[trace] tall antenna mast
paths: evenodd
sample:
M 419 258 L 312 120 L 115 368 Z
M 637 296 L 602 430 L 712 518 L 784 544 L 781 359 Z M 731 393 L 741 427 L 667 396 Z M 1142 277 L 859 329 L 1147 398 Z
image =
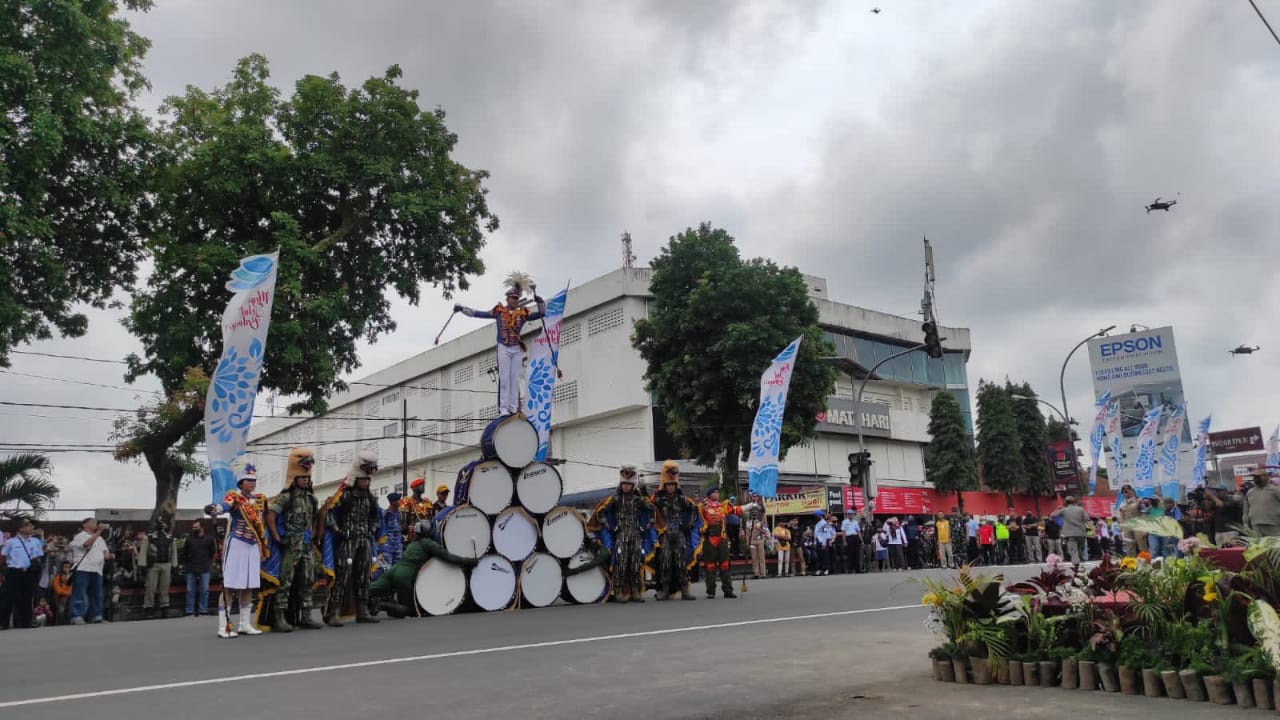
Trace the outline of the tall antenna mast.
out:
M 921 312 L 926 322 L 937 322 L 934 313 L 934 286 L 936 277 L 933 256 L 933 250 L 926 236 L 923 240 L 925 257 L 925 266 L 924 289 L 921 304 Z
M 633 269 L 636 257 L 632 251 L 632 239 L 630 233 L 624 231 L 621 238 L 623 249 L 623 254 L 624 268 L 629 269 Z

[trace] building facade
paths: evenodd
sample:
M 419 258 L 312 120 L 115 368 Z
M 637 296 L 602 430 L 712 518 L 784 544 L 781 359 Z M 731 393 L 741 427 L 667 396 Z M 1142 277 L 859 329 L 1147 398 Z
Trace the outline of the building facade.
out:
M 373 486 L 380 495 L 401 487 L 407 454 L 408 479 L 425 476 L 429 486 L 452 484 L 459 468 L 479 456 L 480 433 L 496 415 L 496 362 L 492 329 L 487 323 L 466 334 L 352 383 L 350 391 L 334 397 L 326 416 L 306 419 L 277 417 L 253 425 L 248 452 L 258 468 L 262 493 L 279 490 L 289 447 L 311 447 L 317 456 L 314 483 L 321 496 L 331 492 L 347 471 L 358 448 L 377 454 L 381 468 Z M 561 334 L 560 367 L 564 375 L 555 386 L 550 456 L 559 460 L 565 495 L 615 486 L 619 463 L 634 463 L 644 472 L 656 472 L 663 460 L 678 456 L 679 449 L 666 430 L 663 412 L 644 387 L 645 362 L 631 345 L 632 325 L 649 313 L 649 268 L 621 268 L 570 290 Z M 956 394 L 972 431 L 966 364 L 971 353 L 968 329 L 940 327 L 946 353 L 937 361 L 920 352 L 889 362 L 868 382 L 860 408 L 853 407 L 854 384 L 843 373 L 819 426 L 819 437 L 807 446 L 792 448 L 782 465 L 780 482 L 785 485 L 827 485 L 848 483 L 848 455 L 856 451 L 855 411 L 860 413 L 875 478 L 881 486 L 923 487 L 925 478 L 923 458 L 932 393 L 948 391 Z M 921 320 L 877 312 L 828 300 L 826 280 L 806 276 L 823 328 L 839 354 L 852 360 L 864 371 L 886 357 L 921 341 Z M 684 471 L 695 479 L 712 471 L 683 460 Z

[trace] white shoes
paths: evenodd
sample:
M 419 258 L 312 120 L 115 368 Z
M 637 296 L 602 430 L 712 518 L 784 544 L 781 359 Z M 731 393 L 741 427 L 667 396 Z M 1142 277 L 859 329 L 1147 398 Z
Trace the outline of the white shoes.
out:
M 221 638 L 232 638 L 237 637 L 238 633 L 233 628 L 228 621 L 228 617 L 225 608 L 220 608 L 218 615 L 219 624 L 217 636 Z
M 248 607 L 241 607 L 240 616 L 239 634 L 246 635 L 260 635 L 264 632 L 255 628 L 252 623 L 253 617 L 253 606 L 251 605 Z

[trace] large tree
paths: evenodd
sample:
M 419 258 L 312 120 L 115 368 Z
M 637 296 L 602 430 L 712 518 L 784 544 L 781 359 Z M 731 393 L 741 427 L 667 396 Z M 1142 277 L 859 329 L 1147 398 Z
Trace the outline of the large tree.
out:
M 824 410 L 835 381 L 835 372 L 819 359 L 834 352 L 818 325 L 818 311 L 799 272 L 762 259 L 742 260 L 730 234 L 707 223 L 673 236 L 652 264 L 651 290 L 655 299 L 649 318 L 636 322 L 633 343 L 647 364 L 646 383 L 665 410 L 669 431 L 695 461 L 711 467 L 719 459 L 724 484 L 739 486 L 738 464 L 750 446 L 750 433 L 759 402 L 761 375 L 780 351 L 795 338 L 804 336 L 795 363 L 785 409 L 780 448 L 781 457 L 793 446 L 816 436 L 817 415 Z
M 16 345 L 54 335 L 79 336 L 85 333 L 88 320 L 77 305 L 103 307 L 117 287 L 131 287 L 142 251 L 142 224 L 147 215 L 150 134 L 147 123 L 131 101 L 146 84 L 139 67 L 148 45 L 118 14 L 121 7 L 145 12 L 151 1 L 6 0 L 0 3 L 0 366 L 8 366 L 8 355 Z
M 1021 443 L 1009 396 L 1004 387 L 982 380 L 977 394 L 978 416 L 977 440 L 979 447 L 979 462 L 981 466 L 983 483 L 989 487 L 1004 493 L 1008 502 L 1012 505 L 1012 495 L 1026 487 L 1024 464 L 1021 453 Z
M 946 391 L 941 391 L 934 394 L 930 410 L 930 420 L 928 428 L 930 441 L 925 453 L 927 479 L 939 493 L 956 493 L 957 507 L 963 510 L 962 492 L 978 489 L 978 479 L 973 447 L 968 435 L 961 407 L 954 395 Z
M 37 454 L 18 454 L 0 459 L 0 520 L 42 514 L 51 507 L 60 490 L 49 479 L 51 467 L 48 457 Z
M 126 326 L 143 342 L 144 357 L 130 356 L 129 380 L 150 373 L 160 378 L 166 398 L 118 424 L 119 460 L 144 458 L 157 482 L 155 518 L 171 517 L 182 478 L 196 468 L 192 453 L 202 434 L 204 391 L 221 350 L 220 318 L 230 297 L 223 285 L 242 256 L 280 249 L 279 272 L 260 388 L 299 398 L 289 412 L 324 412 L 328 395 L 346 388 L 340 377 L 358 367 L 357 340 L 373 340 L 394 329 L 387 288 L 416 305 L 424 283 L 440 287 L 445 297 L 468 286 L 467 276 L 484 271 L 478 253 L 499 222 L 486 207 L 485 172 L 468 169 L 450 157 L 457 139 L 445 126 L 443 111 L 423 112 L 415 92 L 398 86 L 398 66 L 356 88 L 344 88 L 337 75 L 303 77 L 287 99 L 268 82 L 267 60 L 255 54 L 240 61 L 228 86 L 208 92 L 194 88 L 165 102 L 160 136 L 164 171 L 155 196 L 161 220 L 148 245 L 156 266 L 150 283 L 135 296 Z
M 1046 450 L 1047 440 L 1047 426 L 1035 393 L 1029 384 L 1025 382 L 1016 385 L 1007 380 L 1005 390 L 1009 397 L 1019 437 L 1025 484 L 1023 489 L 1030 495 L 1043 495 L 1052 494 L 1052 483 Z

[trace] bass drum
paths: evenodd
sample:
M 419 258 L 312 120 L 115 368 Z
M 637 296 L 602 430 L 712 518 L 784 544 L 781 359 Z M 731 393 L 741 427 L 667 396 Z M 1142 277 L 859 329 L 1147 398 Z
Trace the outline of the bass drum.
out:
M 520 585 L 522 598 L 525 604 L 534 607 L 546 607 L 554 603 L 560 596 L 564 579 L 561 565 L 557 559 L 546 553 L 534 553 L 522 563 L 520 571 Z
M 475 464 L 470 470 L 468 476 L 468 503 L 489 515 L 496 515 L 511 504 L 514 491 L 514 487 L 510 470 L 495 459 Z
M 515 600 L 517 585 L 517 573 L 511 563 L 500 555 L 490 554 L 481 558 L 471 573 L 469 582 L 471 599 L 483 610 L 488 611 L 502 610 L 512 606 Z
M 556 557 L 562 559 L 569 559 L 583 547 L 585 536 L 585 523 L 582 517 L 573 507 L 560 506 L 547 513 L 543 521 L 542 534 L 546 550 Z
M 516 491 L 519 503 L 530 512 L 539 515 L 549 512 L 559 504 L 563 490 L 562 481 L 559 473 L 553 466 L 539 462 L 533 462 L 523 468 L 517 476 Z
M 513 562 L 524 561 L 535 550 L 538 539 L 538 523 L 522 508 L 514 506 L 502 511 L 495 520 L 493 528 L 493 548 L 502 556 Z
M 479 558 L 489 551 L 491 543 L 491 532 L 490 521 L 482 511 L 471 506 L 456 506 L 443 513 L 443 524 L 440 533 L 441 541 L 448 552 L 462 557 Z
M 608 577 L 603 567 L 596 567 L 585 571 L 567 576 L 564 582 L 564 598 L 568 601 L 575 604 L 587 604 L 596 603 L 604 600 L 609 592 Z M 592 560 L 592 554 L 586 550 L 582 550 L 571 557 L 566 564 L 570 571 L 583 566 Z
M 481 453 L 486 460 L 495 459 L 513 470 L 522 468 L 534 460 L 539 446 L 539 441 L 537 431 L 533 424 L 522 414 L 502 416 L 492 421 L 484 430 L 481 439 Z
M 440 558 L 430 558 L 420 569 L 416 577 L 414 589 L 417 603 L 426 614 L 433 616 L 452 614 L 462 605 L 466 597 L 467 581 L 463 569 Z

